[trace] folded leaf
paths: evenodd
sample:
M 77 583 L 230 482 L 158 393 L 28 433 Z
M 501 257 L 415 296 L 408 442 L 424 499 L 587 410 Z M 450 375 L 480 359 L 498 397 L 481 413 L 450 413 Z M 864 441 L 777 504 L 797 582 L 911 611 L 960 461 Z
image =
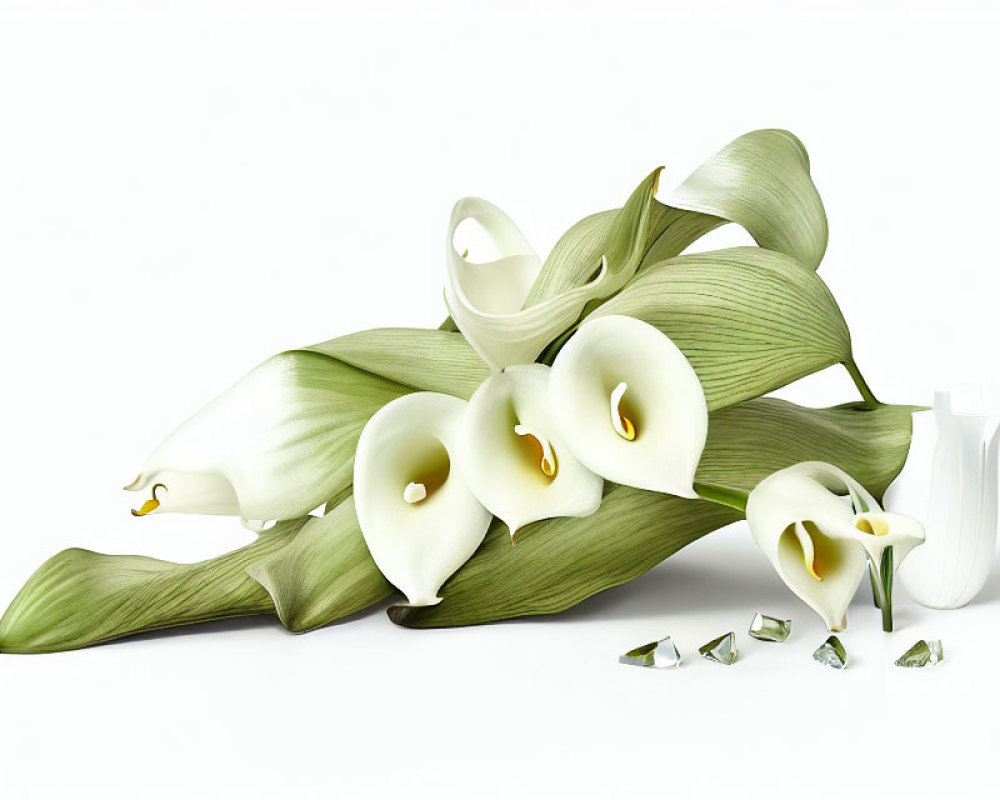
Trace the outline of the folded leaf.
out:
M 611 485 L 598 512 L 587 518 L 546 520 L 524 528 L 516 546 L 512 546 L 502 526 L 494 525 L 477 554 L 442 587 L 443 602 L 431 608 L 392 607 L 388 614 L 395 623 L 413 627 L 434 627 L 473 624 L 520 616 L 553 613 L 570 607 L 595 593 L 633 579 L 689 543 L 719 527 L 741 518 L 734 509 L 701 500 L 689 500 Z M 711 415 L 708 440 L 698 480 L 748 490 L 773 471 L 805 460 L 822 459 L 869 480 L 873 490 L 885 488 L 903 466 L 911 427 L 909 409 L 885 406 L 873 411 L 850 406 L 821 410 L 804 409 L 779 400 L 760 398 Z
M 0 621 L 0 653 L 39 653 L 69 650 L 105 642 L 132 634 L 222 618 L 274 613 L 274 606 L 268 593 L 245 573 L 248 565 L 284 547 L 297 534 L 304 520 L 283 522 L 244 548 L 196 564 L 179 564 L 141 556 L 101 554 L 76 548 L 63 551 L 42 564 L 18 593 Z
M 679 186 L 660 201 L 652 198 L 648 220 L 643 226 L 629 225 L 620 208 L 588 216 L 569 229 L 556 244 L 544 264 L 527 300 L 529 306 L 584 284 L 603 254 L 612 247 L 632 245 L 642 250 L 640 269 L 678 255 L 709 231 L 729 222 L 743 226 L 761 247 L 782 252 L 814 270 L 819 264 L 827 247 L 828 229 L 824 208 L 810 176 L 808 155 L 799 139 L 784 130 L 758 130 L 737 138 L 700 166 Z
M 529 296 L 542 264 L 510 218 L 492 204 L 478 198 L 464 198 L 455 205 L 450 222 L 446 252 L 447 274 L 445 297 L 455 323 L 476 350 L 493 370 L 534 361 L 544 347 L 578 319 L 588 301 L 611 296 L 627 283 L 638 267 L 645 252 L 644 242 L 659 170 L 655 170 L 637 187 L 621 210 L 617 211 L 597 244 L 599 249 L 578 255 L 589 258 L 593 255 L 592 263 L 578 265 L 583 272 L 581 281 L 535 302 Z M 481 263 L 469 260 L 468 253 L 459 253 L 454 240 L 457 228 L 467 220 L 476 220 L 493 241 L 502 256 L 495 260 Z
M 740 247 L 676 257 L 641 272 L 622 292 L 596 309 L 587 319 L 616 314 L 635 317 L 653 325 L 669 336 L 687 357 L 701 381 L 711 410 L 761 395 L 828 366 L 852 360 L 849 329 L 832 294 L 816 273 L 781 253 L 754 247 Z
M 270 594 L 282 624 L 290 631 L 303 632 L 325 625 L 375 604 L 394 592 L 394 588 L 386 581 L 372 559 L 362 535 L 354 508 L 353 498 L 349 497 L 323 517 L 309 519 L 299 534 L 285 547 L 263 555 L 248 567 L 248 574 Z
M 140 513 L 179 512 L 238 515 L 248 520 L 293 519 L 307 514 L 350 484 L 356 443 L 367 420 L 387 403 L 411 391 L 430 388 L 469 397 L 487 372 L 461 334 L 420 329 L 385 329 L 361 332 L 276 356 L 259 366 L 175 430 L 149 457 L 129 490 L 151 490 L 153 498 Z

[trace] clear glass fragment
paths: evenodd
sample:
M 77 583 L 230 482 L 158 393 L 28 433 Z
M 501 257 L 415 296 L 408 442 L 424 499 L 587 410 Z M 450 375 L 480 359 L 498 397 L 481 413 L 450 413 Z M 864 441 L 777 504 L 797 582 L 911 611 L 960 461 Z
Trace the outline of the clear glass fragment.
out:
M 750 636 L 761 641 L 780 642 L 786 641 L 790 634 L 791 628 L 791 620 L 783 620 L 765 615 L 758 612 L 752 621 L 749 631 Z
M 894 662 L 896 666 L 908 668 L 920 668 L 930 665 L 934 665 L 943 660 L 943 650 L 940 640 L 934 640 L 928 641 L 921 639 L 910 648 Z
M 730 632 L 715 639 L 699 648 L 699 653 L 704 657 L 712 661 L 726 665 L 731 665 L 737 660 L 739 653 L 735 646 L 735 632 Z
M 849 660 L 844 646 L 837 636 L 831 635 L 813 654 L 814 659 L 824 665 L 838 669 L 845 669 Z
M 623 655 L 619 656 L 619 663 L 631 665 L 664 669 L 680 666 L 681 657 L 676 647 L 669 636 L 633 649 Z

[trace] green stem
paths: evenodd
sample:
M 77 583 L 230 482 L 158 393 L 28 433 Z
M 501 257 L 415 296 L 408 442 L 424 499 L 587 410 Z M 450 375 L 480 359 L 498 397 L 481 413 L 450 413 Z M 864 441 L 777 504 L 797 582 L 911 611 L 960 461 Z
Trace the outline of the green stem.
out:
M 748 494 L 739 490 L 719 485 L 695 481 L 694 488 L 698 495 L 705 500 L 730 507 L 745 515 Z
M 870 562 L 868 571 L 871 584 L 873 598 L 873 602 L 876 608 L 881 608 L 881 603 L 880 596 L 882 592 L 879 583 L 877 575 L 877 571 Z
M 893 549 L 890 545 L 882 552 L 880 571 L 880 583 L 882 591 L 880 599 L 884 632 L 891 632 L 893 628 L 893 617 L 892 598 L 894 567 L 894 558 Z
M 843 363 L 863 398 L 866 408 L 873 409 L 878 408 L 881 404 L 874 394 L 865 380 L 856 363 L 852 358 Z

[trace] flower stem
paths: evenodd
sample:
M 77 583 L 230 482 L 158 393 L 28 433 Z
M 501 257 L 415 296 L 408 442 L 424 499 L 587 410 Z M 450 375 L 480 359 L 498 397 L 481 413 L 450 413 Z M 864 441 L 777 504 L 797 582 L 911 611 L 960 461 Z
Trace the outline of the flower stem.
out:
M 695 481 L 694 488 L 698 495 L 703 499 L 727 506 L 745 514 L 748 494 L 739 490 L 719 485 Z
M 880 606 L 882 612 L 883 632 L 889 632 L 893 631 L 893 619 L 892 596 L 894 569 L 894 560 L 893 547 L 889 546 L 882 552 L 879 578 L 881 587 Z
M 870 561 L 868 571 L 871 584 L 874 607 L 881 608 L 881 603 L 880 596 L 882 592 L 877 575 L 877 571 L 872 563 Z
M 866 408 L 874 409 L 882 405 L 873 393 L 871 389 L 865 380 L 855 361 L 851 358 L 843 363 L 862 396 Z

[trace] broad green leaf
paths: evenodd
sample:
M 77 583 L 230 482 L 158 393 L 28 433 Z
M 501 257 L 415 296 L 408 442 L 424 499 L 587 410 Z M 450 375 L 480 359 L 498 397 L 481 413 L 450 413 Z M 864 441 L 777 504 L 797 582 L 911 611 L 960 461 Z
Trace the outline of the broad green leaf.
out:
M 291 543 L 282 549 L 267 554 L 248 567 L 248 574 L 269 592 L 282 624 L 291 631 L 304 632 L 325 625 L 370 606 L 390 595 L 394 590 L 381 574 L 371 557 L 358 524 L 352 497 L 348 497 L 322 518 L 311 518 Z
M 731 508 L 701 500 L 688 500 L 614 485 L 607 490 L 601 509 L 588 518 L 547 520 L 526 527 L 513 547 L 503 526 L 495 523 L 477 554 L 441 588 L 442 604 L 425 608 L 393 607 L 388 611 L 393 622 L 414 628 L 473 624 L 520 616 L 554 613 L 570 607 L 600 591 L 630 581 L 692 541 L 741 517 Z M 816 410 L 800 408 L 780 400 L 758 398 L 711 416 L 708 441 L 698 479 L 708 483 L 748 490 L 773 471 L 806 460 L 829 461 L 853 475 L 865 476 L 873 490 L 881 490 L 897 475 L 905 460 L 911 427 L 910 409 L 886 406 L 871 411 L 853 406 Z
M 468 397 L 488 372 L 460 334 L 419 329 L 384 329 L 357 333 L 307 348 L 281 353 L 259 366 L 179 427 L 150 455 L 130 490 L 153 491 L 159 504 L 151 513 L 175 511 L 238 515 L 248 520 L 292 519 L 305 515 L 351 484 L 356 443 L 368 419 L 388 402 L 415 390 L 434 390 Z
M 856 402 L 825 409 L 812 409 L 774 398 L 760 398 L 715 412 L 710 417 L 709 443 L 703 455 L 698 474 L 700 480 L 748 493 L 768 474 L 800 462 L 819 460 L 838 466 L 860 483 L 879 500 L 906 460 L 911 440 L 912 413 L 920 407 L 882 404 L 871 410 Z
M 443 330 L 430 330 L 406 328 L 387 328 L 370 330 L 347 335 L 315 345 L 305 349 L 329 356 L 356 367 L 418 390 L 440 392 L 468 399 L 479 385 L 489 374 L 489 370 L 461 334 Z
M 701 380 L 710 409 L 716 409 L 767 393 L 828 366 L 852 360 L 850 333 L 833 295 L 816 273 L 783 254 L 754 247 L 741 247 L 677 257 L 644 270 L 619 294 L 596 309 L 590 318 L 614 314 L 636 317 L 661 329 L 685 354 Z
M 824 208 L 810 176 L 808 154 L 799 139 L 783 130 L 758 130 L 737 138 L 700 166 L 679 186 L 660 201 L 651 198 L 648 220 L 632 219 L 631 225 L 621 209 L 592 214 L 569 229 L 553 248 L 528 298 L 528 305 L 537 303 L 584 284 L 604 255 L 611 248 L 639 247 L 642 251 L 641 268 L 678 255 L 708 232 L 730 221 L 744 227 L 761 247 L 784 253 L 813 269 L 817 268 L 827 247 L 828 229 Z
M 132 634 L 223 618 L 273 613 L 274 607 L 269 594 L 245 573 L 248 565 L 287 545 L 303 525 L 302 519 L 281 523 L 244 548 L 196 564 L 179 564 L 141 556 L 101 554 L 77 548 L 65 550 L 48 560 L 31 576 L 0 620 L 0 653 L 39 653 L 69 650 L 105 642 Z

